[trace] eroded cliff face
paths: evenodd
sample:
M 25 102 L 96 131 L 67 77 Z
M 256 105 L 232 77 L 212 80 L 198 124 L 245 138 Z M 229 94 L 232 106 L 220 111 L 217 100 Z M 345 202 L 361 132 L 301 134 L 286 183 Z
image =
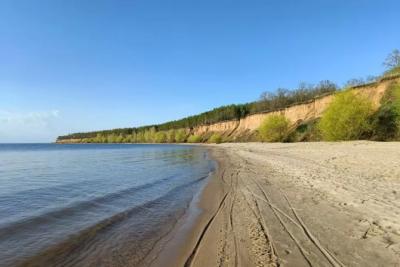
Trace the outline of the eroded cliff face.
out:
M 310 121 L 319 118 L 334 98 L 334 95 L 327 95 L 302 104 L 298 104 L 278 111 L 262 113 L 250 115 L 240 120 L 226 121 L 209 125 L 197 126 L 190 131 L 194 134 L 204 136 L 210 135 L 213 133 L 218 133 L 233 140 L 246 136 L 250 136 L 258 129 L 261 124 L 267 117 L 275 114 L 279 114 L 283 115 L 290 120 L 292 126 L 297 125 L 303 122 Z M 380 104 L 380 101 L 390 84 L 396 81 L 400 81 L 398 77 L 397 79 L 392 79 L 384 80 L 378 83 L 361 86 L 354 88 L 355 93 L 366 97 L 371 100 L 375 107 L 378 108 Z
M 279 114 L 284 115 L 291 123 L 292 128 L 304 122 L 315 120 L 320 117 L 332 101 L 334 97 L 333 95 L 326 95 L 304 103 L 291 106 L 277 111 L 253 114 L 239 120 L 231 120 L 208 125 L 203 125 L 195 127 L 191 129 L 184 129 L 187 134 L 193 134 L 201 136 L 203 141 L 205 141 L 214 133 L 220 134 L 229 141 L 246 141 L 253 140 L 257 133 L 257 130 L 263 121 L 268 117 L 272 115 Z M 352 89 L 355 93 L 363 96 L 371 100 L 375 107 L 378 108 L 381 100 L 386 91 L 392 83 L 400 83 L 400 76 L 389 78 L 384 79 L 379 82 L 367 85 L 358 86 Z M 79 143 L 86 140 L 76 139 L 69 139 L 65 140 L 58 140 L 57 143 Z

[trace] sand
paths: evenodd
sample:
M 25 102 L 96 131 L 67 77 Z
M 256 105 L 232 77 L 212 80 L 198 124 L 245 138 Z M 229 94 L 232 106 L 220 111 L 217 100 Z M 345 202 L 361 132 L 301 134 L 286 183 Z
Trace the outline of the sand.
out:
M 174 250 L 180 252 L 174 261 L 166 261 L 167 257 L 160 257 L 154 262 L 154 266 L 363 266 L 400 266 L 400 143 L 358 142 L 272 144 L 250 143 L 225 144 L 210 146 L 213 155 L 219 163 L 218 171 L 204 190 L 198 204 L 202 211 L 195 226 Z

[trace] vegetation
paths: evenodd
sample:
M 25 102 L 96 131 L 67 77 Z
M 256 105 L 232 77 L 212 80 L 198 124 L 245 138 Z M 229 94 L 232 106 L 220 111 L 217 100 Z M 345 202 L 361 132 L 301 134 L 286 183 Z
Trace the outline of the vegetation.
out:
M 289 121 L 285 116 L 281 115 L 271 115 L 266 118 L 261 125 L 258 130 L 260 137 L 262 141 L 273 142 L 281 142 L 285 140 L 288 134 L 290 122 Z
M 165 132 L 161 131 L 162 132 L 157 132 L 155 135 L 155 142 L 158 143 L 166 143 L 167 141 L 167 136 Z
M 326 140 L 347 140 L 367 137 L 377 140 L 392 140 L 399 137 L 400 96 L 399 89 L 393 89 L 381 104 L 380 108 L 372 117 L 369 113 L 371 108 L 369 102 L 365 99 L 359 99 L 356 95 L 351 96 L 346 93 L 341 93 L 338 86 L 329 80 L 324 80 L 315 85 L 302 83 L 294 90 L 279 88 L 272 93 L 269 91 L 262 93 L 259 100 L 244 104 L 223 106 L 200 114 L 161 124 L 131 128 L 127 128 L 81 133 L 75 133 L 58 137 L 58 141 L 74 139 L 84 143 L 169 143 L 198 142 L 207 140 L 207 136 L 189 136 L 192 129 L 200 125 L 206 125 L 228 120 L 238 120 L 250 114 L 277 111 L 296 104 L 308 102 L 325 95 L 339 93 L 318 124 L 314 122 L 300 125 L 288 135 L 286 134 L 285 140 L 300 141 L 318 140 L 322 138 Z M 382 80 L 395 75 L 400 75 L 400 50 L 394 50 L 387 58 L 384 63 L 387 71 L 380 77 L 370 76 L 365 79 L 351 79 L 346 83 L 345 87 L 354 87 Z M 275 135 L 269 132 L 268 137 L 264 134 L 269 128 L 277 127 L 280 132 L 278 121 L 274 121 L 277 125 L 263 124 L 257 137 L 253 132 L 240 141 L 249 140 L 256 141 L 259 137 L 266 141 L 279 141 L 284 137 L 280 133 Z M 208 141 L 223 141 L 221 136 L 211 136 Z
M 373 117 L 373 134 L 372 139 L 381 141 L 388 140 L 397 140 L 400 136 L 400 83 L 393 83 L 388 89 L 385 94 L 381 101 L 381 106 Z
M 325 80 L 320 82 L 316 85 L 309 84 L 305 83 L 301 83 L 296 90 L 290 90 L 282 88 L 277 89 L 275 93 L 267 92 L 262 93 L 259 101 L 252 104 L 250 108 L 250 113 L 255 113 L 273 111 L 277 110 L 293 105 L 306 102 L 314 99 L 317 97 L 333 93 L 338 90 L 338 86 L 329 80 Z
M 384 75 L 387 76 L 395 75 L 400 74 L 400 51 L 396 49 L 395 49 L 388 55 L 384 63 L 383 64 L 386 68 L 387 69 Z
M 397 49 L 395 49 L 388 55 L 384 63 L 382 64 L 388 69 L 392 69 L 400 66 L 400 51 Z
M 135 128 L 126 128 L 100 131 L 83 133 L 76 133 L 58 137 L 58 140 L 73 139 L 81 139 L 87 142 L 101 142 L 116 143 L 116 138 L 118 138 L 123 142 L 129 141 L 130 142 L 146 143 L 157 142 L 156 137 L 156 132 L 162 131 L 166 133 L 168 142 L 174 141 L 180 143 L 186 141 L 186 133 L 182 132 L 184 128 L 189 129 L 201 125 L 205 125 L 228 120 L 238 120 L 250 114 L 277 110 L 300 103 L 306 102 L 323 95 L 334 93 L 338 88 L 335 84 L 329 81 L 322 81 L 316 85 L 301 83 L 297 89 L 291 90 L 280 88 L 274 93 L 267 92 L 263 93 L 258 101 L 239 105 L 231 105 L 220 107 L 204 113 L 179 120 L 173 121 L 158 125 L 154 125 Z
M 337 94 L 332 102 L 325 111 L 319 123 L 319 128 L 321 132 L 323 139 L 328 141 L 349 140 L 354 140 L 362 138 L 367 132 L 371 130 L 371 124 L 369 119 L 373 112 L 373 107 L 371 101 L 364 97 L 357 95 L 352 90 L 347 90 Z
M 192 135 L 188 137 L 187 142 L 190 143 L 200 143 L 202 140 L 201 136 L 197 135 Z
M 210 143 L 214 143 L 218 144 L 222 142 L 222 136 L 220 134 L 216 133 L 215 133 L 209 138 L 208 142 Z
M 322 140 L 320 132 L 318 129 L 318 119 L 314 119 L 314 120 L 304 122 L 297 126 L 289 135 L 287 139 L 288 142 L 301 142 L 314 141 L 318 141 Z
M 186 140 L 186 134 L 184 130 L 183 129 L 179 129 L 179 131 L 178 129 L 175 135 L 175 142 L 180 143 L 184 143 Z

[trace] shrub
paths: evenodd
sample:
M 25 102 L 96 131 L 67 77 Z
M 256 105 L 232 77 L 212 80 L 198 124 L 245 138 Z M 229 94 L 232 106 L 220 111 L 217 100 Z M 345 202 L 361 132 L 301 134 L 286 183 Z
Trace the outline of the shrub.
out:
M 314 120 L 308 121 L 303 122 L 296 127 L 288 136 L 288 138 L 284 141 L 295 142 L 302 142 L 319 141 L 321 140 L 320 133 L 317 126 L 318 125 L 318 121 L 319 120 L 315 119 Z
M 395 67 L 385 72 L 384 75 L 385 76 L 397 75 L 400 74 L 400 67 L 398 66 L 399 67 Z
M 289 121 L 285 116 L 281 115 L 271 115 L 266 118 L 261 125 L 258 130 L 260 137 L 262 141 L 275 142 L 280 142 L 284 141 L 288 134 L 289 126 L 290 122 Z
M 334 99 L 323 114 L 318 126 L 324 140 L 330 141 L 347 140 L 354 140 L 359 139 L 367 132 L 371 129 L 371 124 L 370 117 L 373 112 L 373 106 L 371 101 L 364 97 L 354 94 L 353 91 L 349 90 L 336 94 Z
M 166 132 L 166 138 L 168 143 L 174 143 L 175 141 L 175 132 L 174 130 L 170 130 Z
M 186 141 L 186 134 L 184 130 L 183 129 L 179 129 L 175 134 L 175 142 L 180 143 L 182 143 Z
M 165 143 L 167 141 L 167 137 L 165 133 L 165 132 L 160 131 L 162 132 L 157 132 L 155 135 L 155 142 L 158 143 Z
M 201 136 L 197 135 L 192 135 L 188 137 L 187 142 L 192 143 L 197 143 L 201 142 Z
M 208 142 L 210 143 L 214 143 L 218 144 L 222 142 L 222 138 L 220 134 L 216 133 L 215 133 L 209 138 Z
M 373 119 L 373 139 L 382 141 L 395 139 L 399 137 L 400 131 L 400 84 L 394 82 L 387 90 L 381 101 L 381 105 L 378 111 L 374 114 Z
M 398 136 L 399 132 L 398 118 L 399 116 L 394 105 L 390 104 L 383 104 L 379 109 L 374 116 L 372 123 L 373 123 L 373 139 L 376 140 L 382 141 L 395 139 Z

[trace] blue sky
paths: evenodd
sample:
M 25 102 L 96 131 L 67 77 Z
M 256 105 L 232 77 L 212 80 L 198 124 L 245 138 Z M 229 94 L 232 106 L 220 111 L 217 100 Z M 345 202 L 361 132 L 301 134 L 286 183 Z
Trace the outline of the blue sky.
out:
M 57 135 L 80 131 L 137 126 L 162 122 L 198 113 L 221 105 L 246 102 L 257 99 L 262 91 L 274 90 L 279 87 L 293 88 L 303 81 L 313 83 L 326 78 L 341 84 L 350 79 L 378 74 L 384 71 L 382 63 L 389 51 L 400 47 L 400 23 L 398 19 L 399 1 L 346 0 L 226 1 L 205 0 L 199 1 L 181 0 L 177 1 L 77 0 L 62 1 L 54 0 L 1 0 L 0 5 L 0 142 L 52 142 Z

